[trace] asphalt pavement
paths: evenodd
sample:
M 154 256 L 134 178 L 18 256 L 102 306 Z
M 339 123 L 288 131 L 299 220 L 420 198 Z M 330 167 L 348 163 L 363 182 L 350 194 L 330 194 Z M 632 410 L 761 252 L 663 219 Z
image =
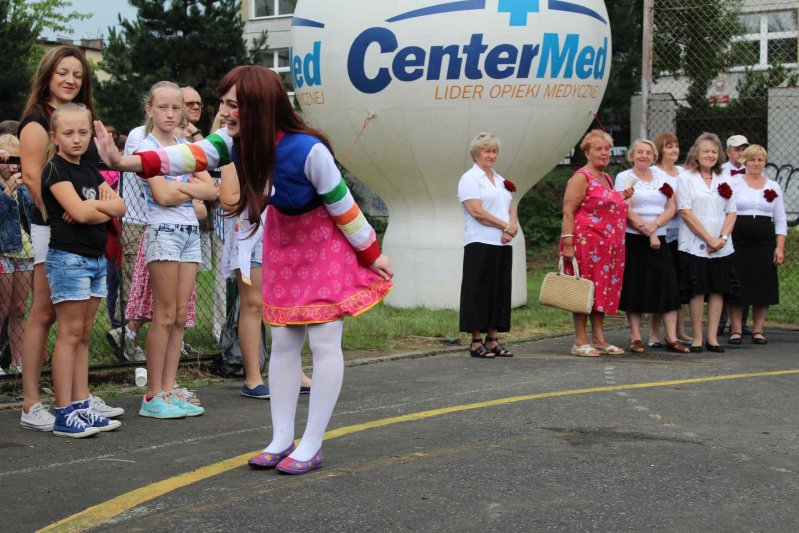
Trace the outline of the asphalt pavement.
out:
M 201 417 L 170 422 L 137 417 L 139 396 L 115 398 L 126 410 L 121 430 L 78 441 L 20 429 L 18 411 L 1 412 L 0 527 L 4 532 L 31 531 L 46 527 L 66 531 L 278 531 L 282 532 L 385 531 L 642 531 L 799 532 L 799 331 L 770 331 L 768 346 L 728 346 L 725 354 L 676 355 L 654 350 L 619 357 L 581 358 L 568 355 L 571 337 L 550 338 L 511 345 L 516 357 L 493 360 L 471 359 L 464 350 L 350 366 L 324 447 L 324 468 L 299 477 L 248 469 L 245 457 L 260 450 L 270 439 L 269 401 L 242 398 L 236 383 L 204 387 L 197 392 L 208 412 Z M 300 397 L 297 436 L 302 430 L 309 398 Z M 610 341 L 625 347 L 625 331 L 611 333 Z

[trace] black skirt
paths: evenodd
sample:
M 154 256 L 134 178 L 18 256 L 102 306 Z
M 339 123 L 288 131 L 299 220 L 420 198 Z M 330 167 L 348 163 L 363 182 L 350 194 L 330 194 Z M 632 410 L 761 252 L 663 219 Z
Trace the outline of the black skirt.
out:
M 629 233 L 625 235 L 626 243 L 624 277 L 619 309 L 633 313 L 663 313 L 679 309 L 680 303 L 677 274 L 672 257 L 671 249 L 665 242 L 665 237 L 660 237 L 660 249 L 651 249 L 649 237 Z
M 739 296 L 740 284 L 737 278 L 732 255 L 710 259 L 693 255 L 685 252 L 680 252 L 680 294 L 683 301 L 687 301 L 698 295 L 707 295 L 713 293 L 720 293 L 726 297 L 733 298 Z
M 733 256 L 736 274 L 741 285 L 739 297 L 731 297 L 727 301 L 734 304 L 760 306 L 775 305 L 779 303 L 779 285 L 777 267 L 773 262 L 776 243 L 775 228 L 771 218 L 763 216 L 738 216 L 733 232 L 733 241 L 735 249 Z
M 463 272 L 460 303 L 460 331 L 467 332 L 478 330 L 484 333 L 490 328 L 503 332 L 510 332 L 511 296 L 512 246 L 489 245 L 482 243 L 469 243 L 464 249 Z

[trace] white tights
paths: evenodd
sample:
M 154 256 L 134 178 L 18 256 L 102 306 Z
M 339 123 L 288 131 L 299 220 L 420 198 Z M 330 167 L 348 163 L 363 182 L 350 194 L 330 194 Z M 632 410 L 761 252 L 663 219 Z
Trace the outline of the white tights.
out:
M 285 450 L 294 441 L 295 417 L 302 376 L 301 353 L 307 333 L 313 357 L 313 382 L 310 395 L 308 417 L 306 428 L 299 445 L 290 456 L 299 461 L 307 461 L 321 448 L 323 437 L 335 406 L 343 381 L 343 353 L 341 347 L 343 323 L 340 319 L 333 322 L 303 326 L 271 327 L 272 343 L 268 377 L 274 438 L 264 451 L 275 453 Z

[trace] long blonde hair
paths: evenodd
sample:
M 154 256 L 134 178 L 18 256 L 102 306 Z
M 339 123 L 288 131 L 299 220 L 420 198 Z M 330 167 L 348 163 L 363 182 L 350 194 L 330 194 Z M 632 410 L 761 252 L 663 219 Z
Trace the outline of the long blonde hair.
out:
M 165 88 L 169 88 L 177 90 L 181 95 L 181 101 L 183 98 L 182 92 L 178 85 L 170 81 L 161 81 L 156 83 L 151 87 L 144 100 L 144 106 L 145 110 L 152 105 L 155 96 L 158 90 Z M 151 133 L 154 128 L 154 120 L 148 116 L 146 118 L 144 135 L 145 137 Z

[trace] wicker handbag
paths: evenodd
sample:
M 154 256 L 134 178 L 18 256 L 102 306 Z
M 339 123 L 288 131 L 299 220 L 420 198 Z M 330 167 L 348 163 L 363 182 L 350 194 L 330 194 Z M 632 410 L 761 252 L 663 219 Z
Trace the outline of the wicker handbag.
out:
M 594 285 L 592 281 L 580 277 L 579 270 L 576 260 L 572 258 L 572 263 L 574 271 L 574 277 L 564 274 L 564 259 L 562 255 L 559 261 L 558 272 L 547 273 L 541 286 L 539 299 L 541 304 L 576 313 L 588 314 L 592 311 L 594 296 Z

